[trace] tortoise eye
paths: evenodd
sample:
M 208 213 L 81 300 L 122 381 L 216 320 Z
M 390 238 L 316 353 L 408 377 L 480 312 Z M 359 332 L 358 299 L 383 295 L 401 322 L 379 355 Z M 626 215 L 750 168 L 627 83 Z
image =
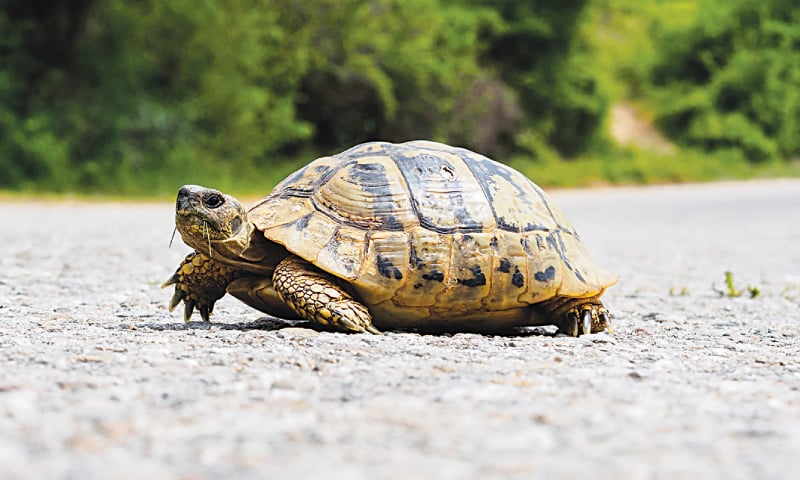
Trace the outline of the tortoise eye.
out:
M 216 208 L 220 206 L 224 203 L 224 199 L 218 194 L 211 194 L 204 199 L 204 203 L 206 207 L 212 209 Z

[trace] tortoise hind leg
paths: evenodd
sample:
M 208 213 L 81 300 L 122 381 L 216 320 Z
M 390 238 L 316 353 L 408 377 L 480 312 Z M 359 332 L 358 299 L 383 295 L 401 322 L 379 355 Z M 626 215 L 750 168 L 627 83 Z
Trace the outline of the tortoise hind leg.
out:
M 576 337 L 583 334 L 596 333 L 607 330 L 611 333 L 614 333 L 609 323 L 610 314 L 597 295 L 589 298 L 557 297 L 536 305 L 537 309 L 566 335 Z
M 337 283 L 333 277 L 319 270 L 308 262 L 291 254 L 276 266 L 273 276 L 273 286 L 278 296 L 295 312 L 301 317 L 325 326 L 330 326 L 339 330 L 349 332 L 381 334 L 382 333 L 373 326 L 371 316 L 366 307 L 357 301 Z

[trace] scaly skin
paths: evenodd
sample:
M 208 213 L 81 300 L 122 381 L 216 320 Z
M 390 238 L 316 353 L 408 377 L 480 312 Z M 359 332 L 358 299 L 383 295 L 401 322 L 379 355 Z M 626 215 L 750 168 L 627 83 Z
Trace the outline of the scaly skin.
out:
M 275 291 L 283 302 L 300 317 L 327 327 L 346 332 L 381 334 L 372 324 L 371 317 L 366 307 L 355 300 L 327 274 L 320 271 L 307 262 L 295 256 L 289 256 L 279 263 L 273 275 L 273 283 Z M 182 262 L 174 274 L 161 288 L 175 285 L 175 291 L 170 304 L 170 312 L 182 301 L 185 303 L 184 321 L 188 323 L 196 307 L 204 321 L 209 322 L 215 302 L 225 294 L 228 284 L 248 273 L 215 261 L 202 254 L 196 252 L 188 255 Z
M 215 261 L 205 255 L 195 252 L 188 255 L 181 263 L 172 277 L 163 284 L 162 289 L 175 284 L 175 290 L 168 309 L 172 311 L 182 300 L 185 304 L 184 321 L 188 323 L 195 308 L 199 310 L 202 320 L 208 323 L 215 303 L 218 299 L 225 295 L 227 285 L 234 280 L 242 276 L 244 272 Z
M 585 298 L 557 297 L 533 306 L 543 311 L 547 317 L 560 319 L 558 325 L 559 331 L 567 335 L 575 337 L 580 335 L 605 331 L 614 332 L 609 324 L 610 314 L 597 296 Z
M 280 298 L 300 316 L 316 323 L 347 332 L 369 332 L 375 334 L 381 334 L 372 324 L 372 319 L 366 307 L 352 298 L 346 291 L 333 281 L 331 276 L 320 271 L 306 261 L 292 255 L 278 263 L 273 276 L 273 285 Z

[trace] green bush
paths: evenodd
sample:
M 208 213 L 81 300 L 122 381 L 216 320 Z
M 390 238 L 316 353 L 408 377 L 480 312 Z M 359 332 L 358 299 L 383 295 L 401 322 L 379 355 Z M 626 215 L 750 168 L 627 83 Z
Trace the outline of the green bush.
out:
M 301 162 L 368 140 L 428 138 L 469 147 L 502 160 L 512 158 L 526 170 L 543 168 L 565 177 L 551 182 L 579 181 L 573 170 L 586 166 L 586 177 L 623 182 L 691 179 L 681 172 L 693 172 L 705 179 L 727 160 L 738 173 L 742 162 L 759 160 L 768 171 L 776 160 L 798 158 L 800 146 L 800 6 L 789 0 L 563 0 L 306 0 L 189 1 L 5 0 L 0 6 L 0 189 L 130 193 L 172 192 L 182 181 L 242 186 L 247 191 L 262 191 Z M 693 167 L 620 149 L 604 138 L 610 104 L 620 99 L 637 105 L 685 149 L 678 152 L 700 165 Z
M 656 121 L 669 135 L 686 145 L 699 147 L 708 151 L 724 149 L 739 149 L 751 161 L 796 157 L 800 152 L 800 69 L 800 5 L 791 0 L 736 0 L 728 2 L 706 0 L 699 3 L 695 22 L 687 27 L 673 28 L 655 25 L 654 37 L 660 48 L 649 77 L 652 85 L 649 92 L 656 107 Z
M 548 2 L 429 0 L 319 0 L 290 3 L 278 0 L 106 2 L 91 0 L 7 0 L 0 11 L 0 150 L 0 186 L 20 188 L 132 190 L 146 191 L 182 174 L 254 171 L 276 162 L 275 157 L 314 147 L 327 152 L 372 139 L 400 140 L 431 138 L 476 148 L 488 154 L 507 154 L 520 144 L 522 125 L 544 132 L 544 147 L 570 156 L 584 150 L 597 130 L 607 102 L 598 92 L 575 33 L 585 1 L 572 1 L 556 6 Z
M 474 3 L 493 9 L 503 21 L 490 24 L 483 36 L 487 46 L 484 55 L 487 65 L 497 70 L 501 79 L 510 85 L 518 94 L 520 105 L 525 114 L 524 123 L 528 130 L 536 132 L 537 142 L 520 142 L 534 154 L 541 155 L 547 150 L 554 151 L 563 157 L 572 157 L 585 152 L 598 138 L 611 100 L 604 88 L 594 61 L 594 54 L 587 42 L 582 27 L 587 0 L 570 0 L 558 2 L 539 0 L 522 2 L 514 0 L 480 0 Z
M 447 138 L 450 118 L 460 97 L 477 78 L 478 29 L 486 12 L 454 6 L 443 5 L 434 0 L 323 0 L 300 4 L 310 35 L 313 66 L 303 80 L 300 110 L 302 118 L 315 125 L 315 143 L 319 148 L 334 149 L 373 139 L 399 141 L 420 138 Z
M 19 187 L 31 182 L 61 189 L 71 184 L 80 188 L 113 188 L 126 180 L 147 181 L 158 172 L 247 166 L 262 163 L 282 147 L 309 137 L 313 128 L 295 115 L 295 97 L 301 77 L 309 67 L 309 44 L 295 41 L 282 16 L 288 8 L 278 1 L 208 2 L 150 0 L 139 2 L 89 2 L 77 12 L 69 2 L 43 2 L 36 8 L 28 8 L 23 1 L 6 10 L 0 20 L 6 49 L 16 53 L 0 67 L 0 120 L 3 175 L 2 184 Z M 67 37 L 51 30 L 50 24 L 71 23 L 78 33 Z M 46 52 L 62 44 L 63 57 L 54 63 Z

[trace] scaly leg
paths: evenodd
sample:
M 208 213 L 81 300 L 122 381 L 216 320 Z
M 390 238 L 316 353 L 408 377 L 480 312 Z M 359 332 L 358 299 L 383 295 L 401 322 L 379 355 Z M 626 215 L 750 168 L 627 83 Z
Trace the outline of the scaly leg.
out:
M 188 323 L 195 308 L 199 309 L 202 320 L 208 323 L 216 301 L 225 295 L 227 286 L 234 280 L 244 275 L 242 271 L 219 263 L 200 253 L 195 252 L 188 255 L 179 266 L 175 273 L 163 284 L 162 289 L 175 284 L 175 290 L 168 309 L 172 311 L 182 300 L 185 304 L 184 315 L 184 321 Z
M 614 333 L 609 323 L 610 314 L 597 296 L 585 298 L 556 297 L 537 305 L 538 309 L 548 318 L 553 319 L 553 322 L 563 334 L 575 337 L 583 334 L 596 333 L 607 330 L 611 333 Z
M 371 316 L 366 307 L 354 299 L 335 281 L 333 276 L 321 271 L 303 259 L 290 255 L 278 264 L 273 275 L 273 286 L 278 295 L 292 310 L 305 319 L 346 332 L 369 332 L 375 334 L 381 334 L 372 324 Z

